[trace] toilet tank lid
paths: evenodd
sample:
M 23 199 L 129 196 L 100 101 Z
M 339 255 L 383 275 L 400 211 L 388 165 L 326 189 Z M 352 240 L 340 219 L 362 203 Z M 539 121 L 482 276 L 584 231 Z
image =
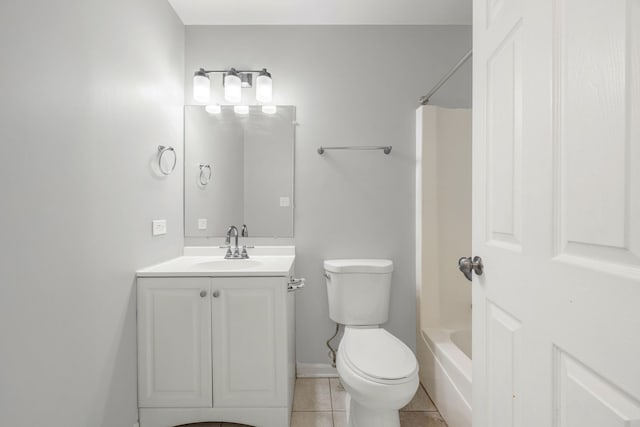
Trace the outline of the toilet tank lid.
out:
M 334 260 L 324 260 L 324 269 L 327 271 L 337 273 L 371 273 L 373 274 L 388 273 L 393 271 L 393 263 L 391 260 L 381 259 L 338 259 Z

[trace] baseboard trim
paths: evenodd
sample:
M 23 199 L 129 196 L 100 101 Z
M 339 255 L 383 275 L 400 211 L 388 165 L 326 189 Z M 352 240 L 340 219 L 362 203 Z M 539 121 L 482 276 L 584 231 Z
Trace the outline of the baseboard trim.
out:
M 337 369 L 332 367 L 330 364 L 312 363 L 303 363 L 299 362 L 296 364 L 297 370 L 297 378 L 308 378 L 331 377 L 338 377 Z

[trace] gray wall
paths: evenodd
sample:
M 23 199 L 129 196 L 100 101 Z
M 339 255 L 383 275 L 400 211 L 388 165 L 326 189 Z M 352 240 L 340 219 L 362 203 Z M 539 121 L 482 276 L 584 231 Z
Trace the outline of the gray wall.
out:
M 55 1 L 1 1 L 0 6 L 0 149 L 0 243 L 0 426 L 94 427 L 131 427 L 137 418 L 134 271 L 142 266 L 180 254 L 183 242 L 181 166 L 170 178 L 159 177 L 150 167 L 158 144 L 171 144 L 181 153 L 182 131 L 184 28 L 165 0 Z M 151 219 L 167 218 L 169 233 L 164 237 L 151 238 Z
M 428 91 L 471 46 L 471 27 L 378 26 L 370 27 L 213 27 L 187 26 L 185 60 L 185 104 L 192 104 L 192 74 L 198 68 L 246 68 L 267 67 L 274 78 L 274 104 L 296 105 L 298 123 L 296 147 L 295 220 L 296 272 L 308 279 L 308 286 L 298 295 L 297 336 L 297 361 L 312 363 L 327 363 L 325 340 L 332 334 L 334 326 L 329 321 L 325 286 L 322 275 L 322 260 L 329 258 L 372 257 L 391 258 L 395 264 L 390 319 L 386 327 L 415 349 L 415 200 L 415 112 L 418 97 Z M 471 74 L 469 63 L 432 99 L 432 103 L 444 106 L 471 107 Z M 393 152 L 388 157 L 379 152 L 328 152 L 322 157 L 315 152 L 319 145 L 393 145 Z M 220 95 L 220 84 L 215 82 L 216 95 Z M 187 243 L 212 243 L 189 239 Z

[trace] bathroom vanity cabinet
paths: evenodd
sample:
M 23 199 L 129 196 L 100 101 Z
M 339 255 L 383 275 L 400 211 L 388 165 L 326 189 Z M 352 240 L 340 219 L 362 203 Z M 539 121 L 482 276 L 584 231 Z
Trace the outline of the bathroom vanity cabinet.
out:
M 212 421 L 236 422 L 261 427 L 281 427 L 289 425 L 295 377 L 294 322 L 294 292 L 288 292 L 289 274 L 281 276 L 187 277 L 138 277 L 137 287 L 138 327 L 138 389 L 141 427 L 169 427 L 189 423 Z

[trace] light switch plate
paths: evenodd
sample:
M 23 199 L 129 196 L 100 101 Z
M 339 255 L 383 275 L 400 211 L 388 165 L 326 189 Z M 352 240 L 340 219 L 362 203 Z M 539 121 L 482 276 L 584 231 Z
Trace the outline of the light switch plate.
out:
M 167 221 L 165 220 L 153 220 L 152 223 L 152 234 L 153 236 L 164 235 L 167 233 Z
M 198 229 L 201 230 L 206 230 L 207 228 L 207 219 L 205 218 L 202 218 L 198 219 Z
M 289 207 L 290 205 L 290 201 L 289 197 L 280 197 L 280 207 Z

